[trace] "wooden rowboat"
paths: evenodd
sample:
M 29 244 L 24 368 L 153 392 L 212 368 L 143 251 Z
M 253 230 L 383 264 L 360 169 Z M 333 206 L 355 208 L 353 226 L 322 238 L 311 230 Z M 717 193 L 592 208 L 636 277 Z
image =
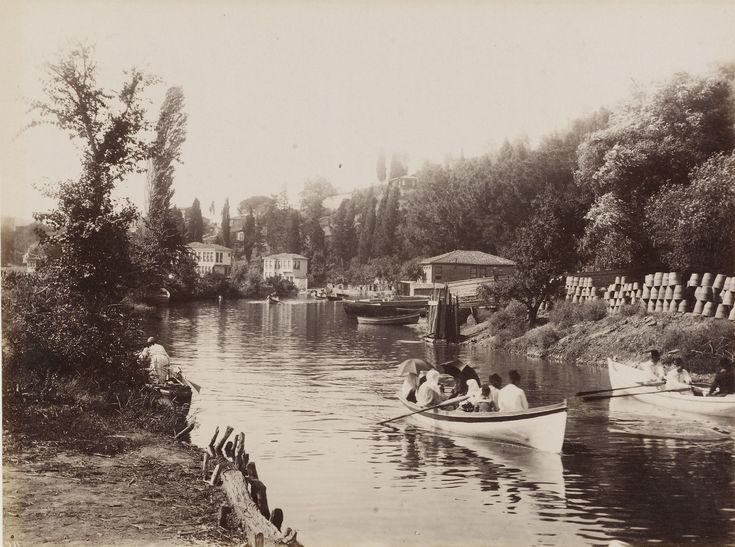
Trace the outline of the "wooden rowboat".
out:
M 719 397 L 696 396 L 691 393 L 662 392 L 658 393 L 655 387 L 642 386 L 619 390 L 618 394 L 635 394 L 630 397 L 649 404 L 674 410 L 691 413 L 735 418 L 735 395 L 730 395 Z M 617 389 L 648 383 L 650 379 L 646 371 L 613 360 L 608 358 L 608 370 L 611 387 Z
M 532 408 L 524 411 L 504 412 L 482 412 L 444 411 L 440 409 L 429 410 L 412 415 L 408 418 L 421 427 L 450 434 L 517 445 L 555 453 L 561 452 L 565 434 L 567 415 L 567 400 L 557 404 Z M 411 411 L 418 411 L 422 407 L 399 396 L 400 402 Z
M 377 317 L 367 316 L 357 316 L 357 320 L 359 324 L 388 325 L 401 325 L 414 324 L 418 322 L 420 315 L 419 313 L 409 313 L 407 314 Z

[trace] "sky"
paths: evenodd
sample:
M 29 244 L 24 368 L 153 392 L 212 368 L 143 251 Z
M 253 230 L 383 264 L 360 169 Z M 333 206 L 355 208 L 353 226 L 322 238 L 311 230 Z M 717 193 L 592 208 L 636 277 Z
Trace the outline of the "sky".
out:
M 39 188 L 79 174 L 79 154 L 63 131 L 49 125 L 21 131 L 33 119 L 26 112 L 29 100 L 40 99 L 44 66 L 77 42 L 94 45 L 102 85 L 116 90 L 123 80 L 123 71 L 133 66 L 160 77 L 161 83 L 146 96 L 153 122 L 168 86 L 183 86 L 188 117 L 187 140 L 182 149 L 183 164 L 176 167 L 174 204 L 184 208 L 198 197 L 205 213 L 213 201 L 218 217 L 226 197 L 233 206 L 250 195 L 273 195 L 284 190 L 295 204 L 306 179 L 324 177 L 343 193 L 375 183 L 378 152 L 406 154 L 411 172 L 427 161 L 440 163 L 451 157 L 476 156 L 497 148 L 505 138 L 526 138 L 532 142 L 603 106 L 612 107 L 631 94 L 682 70 L 698 74 L 735 59 L 735 2 L 666 2 L 356 1 L 274 1 L 0 0 L 0 152 L 1 214 L 30 219 L 32 212 L 48 210 L 53 204 Z M 119 186 L 117 193 L 143 205 L 144 179 L 135 175 Z

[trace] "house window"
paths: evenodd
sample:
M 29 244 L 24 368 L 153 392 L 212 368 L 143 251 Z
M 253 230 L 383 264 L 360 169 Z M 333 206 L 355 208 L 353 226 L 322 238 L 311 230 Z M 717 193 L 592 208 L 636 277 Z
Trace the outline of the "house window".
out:
M 223 262 L 222 257 L 223 253 L 221 252 L 217 252 L 216 255 L 216 261 L 217 263 L 221 263 Z
M 237 240 L 240 241 L 244 241 L 244 232 L 238 232 L 237 235 Z
M 475 278 L 478 277 L 478 269 L 476 266 L 472 266 L 470 269 L 470 276 L 471 278 Z
M 293 267 L 294 270 L 300 269 L 300 261 L 298 260 L 294 260 Z
M 438 281 L 442 279 L 442 266 L 435 266 L 434 269 L 434 280 Z

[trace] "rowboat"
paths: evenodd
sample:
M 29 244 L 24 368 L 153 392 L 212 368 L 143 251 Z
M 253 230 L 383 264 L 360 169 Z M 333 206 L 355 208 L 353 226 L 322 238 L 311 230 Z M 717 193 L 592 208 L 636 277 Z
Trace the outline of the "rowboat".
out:
M 656 388 L 642 385 L 651 381 L 646 371 L 613 360 L 608 358 L 608 370 L 611 388 L 621 390 L 616 394 L 632 394 L 631 397 L 646 403 L 669 409 L 692 413 L 714 416 L 735 417 L 735 395 L 730 395 L 719 397 L 696 396 L 690 393 L 664 392 L 657 392 Z M 629 386 L 637 386 L 630 389 L 621 389 Z
M 357 316 L 357 320 L 359 324 L 386 325 L 403 325 L 414 324 L 418 322 L 420 315 L 419 313 L 410 313 L 406 314 L 389 316 L 378 316 L 374 317 L 370 316 Z
M 279 297 L 275 296 L 268 295 L 267 298 L 267 303 L 270 304 L 276 304 L 280 303 L 280 301 Z
M 361 316 L 366 317 L 398 315 L 398 309 L 404 310 L 408 309 L 425 316 L 428 303 L 428 297 L 395 297 L 390 299 L 345 300 L 343 308 L 346 314 L 350 316 Z
M 465 437 L 488 440 L 522 446 L 548 452 L 560 453 L 563 445 L 567 416 L 567 404 L 565 400 L 560 403 L 511 412 L 481 412 L 446 411 L 439 409 L 428 410 L 408 416 L 417 426 L 437 431 Z M 405 399 L 399 395 L 400 402 L 411 411 L 419 411 L 422 407 Z

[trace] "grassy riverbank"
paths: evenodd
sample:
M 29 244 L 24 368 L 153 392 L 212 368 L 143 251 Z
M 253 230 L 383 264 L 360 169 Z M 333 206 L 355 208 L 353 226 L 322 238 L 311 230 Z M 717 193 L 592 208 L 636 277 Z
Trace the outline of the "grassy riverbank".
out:
M 665 354 L 674 350 L 683 358 L 690 372 L 706 377 L 714 372 L 720 357 L 735 353 L 735 324 L 729 321 L 709 319 L 691 315 L 645 314 L 632 307 L 619 314 L 608 316 L 600 306 L 593 304 L 573 304 L 562 302 L 544 319 L 545 323 L 526 331 L 520 310 L 512 305 L 490 317 L 487 321 L 466 329 L 463 333 L 468 337 L 467 342 L 495 347 L 515 353 L 559 361 L 596 366 L 605 365 L 607 357 L 616 357 L 622 360 L 643 358 L 648 349 L 657 348 Z M 671 359 L 671 355 L 665 355 L 664 361 Z
M 217 527 L 219 506 L 225 502 L 221 489 L 204 484 L 201 475 L 201 450 L 174 440 L 173 433 L 180 418 L 173 410 L 153 403 L 143 395 L 123 402 L 123 409 L 111 410 L 97 406 L 94 399 L 83 397 L 73 404 L 58 401 L 44 401 L 12 393 L 3 398 L 3 481 L 4 537 L 7 544 L 31 545 L 36 544 L 168 545 L 197 543 L 224 545 L 238 543 L 238 539 Z

